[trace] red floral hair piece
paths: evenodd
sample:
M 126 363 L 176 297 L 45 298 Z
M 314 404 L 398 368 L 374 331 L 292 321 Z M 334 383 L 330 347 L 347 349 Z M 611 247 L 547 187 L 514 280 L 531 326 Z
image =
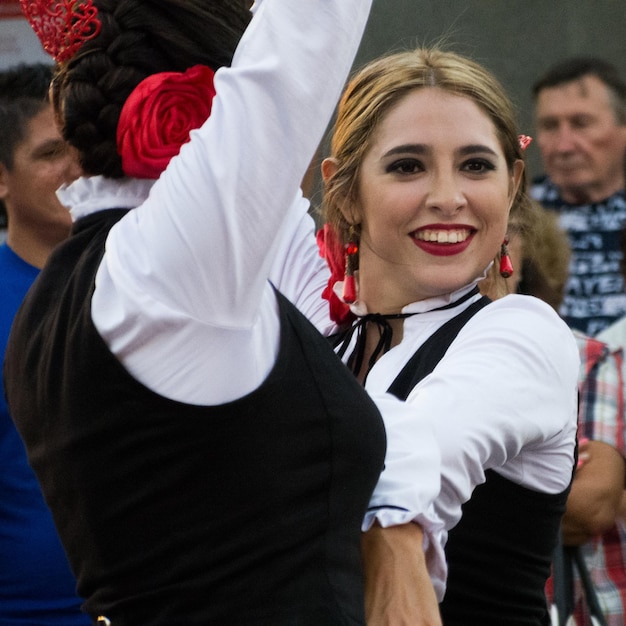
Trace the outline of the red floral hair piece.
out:
M 20 0 L 22 10 L 40 41 L 45 51 L 52 56 L 55 61 L 60 62 L 66 61 L 73 57 L 80 48 L 84 42 L 97 36 L 102 26 L 97 15 L 98 11 L 91 0 Z
M 179 153 L 183 144 L 189 141 L 191 131 L 200 127 L 210 116 L 215 91 L 213 70 L 207 66 L 196 65 L 183 72 L 164 72 L 151 75 L 138 84 L 123 105 L 117 128 L 117 148 L 122 160 L 122 168 L 125 175 L 138 178 L 157 179 L 173 157 Z
M 529 135 L 520 134 L 518 137 L 519 144 L 522 151 L 526 150 L 526 149 L 530 144 L 533 140 L 532 137 L 528 136 Z
M 322 228 L 318 230 L 316 237 L 320 256 L 326 260 L 331 271 L 331 276 L 326 287 L 321 294 L 324 299 L 328 300 L 329 304 L 329 312 L 331 320 L 340 326 L 352 322 L 356 317 L 352 312 L 349 306 L 334 292 L 334 284 L 345 279 L 344 278 L 346 264 L 345 253 L 346 255 L 345 246 L 342 246 L 335 230 L 330 224 L 326 223 Z

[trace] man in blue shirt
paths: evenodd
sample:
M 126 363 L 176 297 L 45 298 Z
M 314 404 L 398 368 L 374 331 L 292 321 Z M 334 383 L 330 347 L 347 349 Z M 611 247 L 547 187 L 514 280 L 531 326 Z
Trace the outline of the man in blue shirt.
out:
M 78 176 L 78 165 L 55 125 L 52 108 L 47 98 L 52 69 L 45 64 L 20 65 L 0 73 L 0 201 L 8 219 L 7 239 L 0 246 L 0 354 L 4 356 L 11 323 L 22 300 L 53 248 L 70 233 L 71 219 L 68 211 L 57 199 L 55 192 L 60 185 Z M 24 447 L 11 419 L 3 392 L 0 396 L 0 624 L 8 626 L 76 626 L 89 624 L 90 620 L 80 610 L 80 599 L 75 592 L 75 582 L 35 476 L 28 464 Z

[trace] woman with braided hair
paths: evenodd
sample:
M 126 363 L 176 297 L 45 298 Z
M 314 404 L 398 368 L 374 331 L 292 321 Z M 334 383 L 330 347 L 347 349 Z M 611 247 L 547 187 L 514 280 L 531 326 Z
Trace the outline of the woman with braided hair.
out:
M 440 624 L 434 591 L 426 567 L 443 569 L 438 520 L 431 507 L 439 488 L 438 454 L 429 429 L 409 419 L 401 404 L 384 394 L 370 399 L 319 333 L 332 326 L 319 292 L 329 273 L 314 249 L 313 224 L 298 186 L 327 125 L 367 19 L 370 0 L 262 0 L 251 9 L 245 0 L 98 0 L 72 1 L 23 0 L 24 12 L 59 66 L 50 91 L 64 137 L 78 150 L 84 176 L 58 192 L 75 220 L 71 238 L 56 250 L 25 302 L 12 329 L 5 366 L 8 402 L 76 577 L 85 610 L 97 624 L 156 626 L 197 625 L 303 626 L 364 625 L 365 615 L 360 533 L 377 524 L 376 539 L 401 548 L 406 540 L 417 545 L 406 580 L 410 602 L 389 604 L 382 623 Z M 374 589 L 367 604 L 381 604 Z
M 97 5 L 100 24 L 97 37 L 84 43 L 77 54 L 67 62 L 59 64 L 52 91 L 56 107 L 63 115 L 61 122 L 65 135 L 80 152 L 81 162 L 85 174 L 119 178 L 125 175 L 116 141 L 116 134 L 120 113 L 130 94 L 144 78 L 159 72 L 183 72 L 193 65 L 204 65 L 215 71 L 220 67 L 230 65 L 235 48 L 251 17 L 247 0 L 206 3 L 177 0 L 136 2 L 132 0 L 98 0 Z M 206 111 L 207 103 L 198 115 Z

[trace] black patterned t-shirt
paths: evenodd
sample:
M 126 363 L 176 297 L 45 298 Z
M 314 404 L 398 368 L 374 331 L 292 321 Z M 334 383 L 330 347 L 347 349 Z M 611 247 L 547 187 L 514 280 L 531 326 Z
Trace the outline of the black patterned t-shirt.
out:
M 547 177 L 535 182 L 531 189 L 531 196 L 545 207 L 558 213 L 561 227 L 567 232 L 572 249 L 570 272 L 560 313 L 569 326 L 593 336 L 626 314 L 626 296 L 621 268 L 622 254 L 620 244 L 621 232 L 626 222 L 626 198 L 623 190 L 600 202 L 575 206 L 562 200 L 556 187 Z

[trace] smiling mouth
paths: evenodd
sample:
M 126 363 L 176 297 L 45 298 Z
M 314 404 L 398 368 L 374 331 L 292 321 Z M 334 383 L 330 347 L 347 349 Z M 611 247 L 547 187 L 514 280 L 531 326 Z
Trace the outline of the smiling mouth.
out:
M 463 228 L 464 229 L 439 230 L 441 229 L 426 229 L 414 232 L 414 239 L 431 243 L 446 244 L 455 244 L 465 242 L 471 234 L 471 230 Z

